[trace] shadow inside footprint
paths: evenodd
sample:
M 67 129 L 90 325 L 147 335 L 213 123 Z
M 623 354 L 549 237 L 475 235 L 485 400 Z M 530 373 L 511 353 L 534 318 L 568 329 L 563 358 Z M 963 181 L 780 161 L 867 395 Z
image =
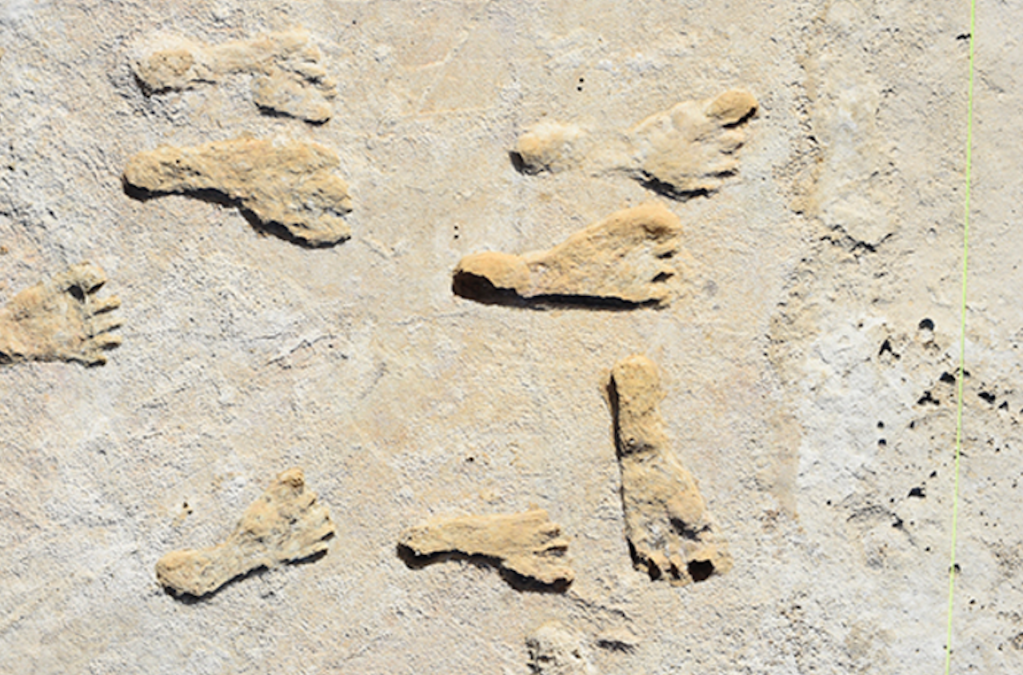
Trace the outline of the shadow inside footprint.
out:
M 457 296 L 483 304 L 523 308 L 536 310 L 565 309 L 580 309 L 614 311 L 629 311 L 646 307 L 659 307 L 660 303 L 656 300 L 641 302 L 632 302 L 618 298 L 581 295 L 567 295 L 553 294 L 539 295 L 529 298 L 523 297 L 513 290 L 498 288 L 487 278 L 468 272 L 460 271 L 453 274 L 452 291 Z M 663 281 L 670 277 L 666 275 L 654 281 Z
M 167 585 L 163 589 L 164 593 L 183 605 L 193 605 L 202 603 L 208 601 L 215 595 L 219 593 L 226 588 L 247 579 L 261 576 L 267 572 L 269 568 L 265 566 L 260 566 L 238 575 L 232 578 L 220 586 L 207 593 L 198 596 L 188 592 L 177 592 Z
M 564 593 L 572 582 L 567 580 L 560 580 L 551 584 L 545 583 L 533 578 L 524 576 L 502 566 L 499 558 L 483 555 L 470 555 L 455 551 L 444 552 L 422 555 L 418 555 L 412 548 L 399 543 L 396 548 L 397 555 L 409 569 L 418 570 L 437 563 L 452 561 L 464 561 L 474 566 L 497 569 L 503 580 L 516 590 L 540 593 Z
M 130 198 L 143 203 L 158 198 L 175 194 L 192 198 L 196 200 L 226 208 L 235 208 L 251 227 L 259 234 L 273 236 L 303 248 L 312 249 L 330 248 L 337 244 L 329 243 L 315 243 L 295 236 L 282 224 L 274 222 L 264 222 L 252 211 L 242 206 L 240 202 L 215 189 L 198 189 L 180 193 L 175 192 L 152 191 L 133 185 L 122 177 L 122 185 L 124 193 Z
M 208 600 L 228 587 L 250 578 L 261 576 L 270 570 L 267 566 L 260 566 L 234 577 L 212 591 L 198 596 L 187 592 L 176 593 L 171 587 L 164 587 L 164 593 L 185 605 L 194 605 Z M 302 558 L 285 562 L 285 565 L 302 565 L 315 563 L 327 555 L 327 551 L 323 550 Z M 333 533 L 324 538 L 328 540 L 334 537 Z
M 518 173 L 526 175 L 530 173 L 526 170 L 527 168 L 524 160 L 522 156 L 519 152 L 512 150 L 514 151 L 509 151 L 509 158 L 513 167 Z
M 676 201 L 683 202 L 700 197 L 706 197 L 710 195 L 711 191 L 706 189 L 681 190 L 671 183 L 663 181 L 643 171 L 643 177 L 638 182 L 645 188 L 662 196 Z M 718 177 L 725 177 L 736 174 L 734 172 L 724 172 L 718 175 Z

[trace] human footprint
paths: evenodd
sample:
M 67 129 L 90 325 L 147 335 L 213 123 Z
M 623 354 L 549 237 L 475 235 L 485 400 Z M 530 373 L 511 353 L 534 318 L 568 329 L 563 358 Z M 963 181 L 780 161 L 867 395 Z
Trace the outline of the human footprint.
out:
M 165 554 L 156 564 L 157 580 L 174 594 L 200 597 L 212 593 L 231 580 L 259 568 L 273 568 L 283 563 L 307 560 L 325 553 L 335 532 L 326 506 L 316 503 L 317 495 L 306 487 L 302 470 L 294 468 L 279 475 L 262 496 L 248 507 L 234 531 L 226 541 L 213 547 L 197 550 L 181 550 Z
M 0 309 L 0 364 L 34 361 L 75 361 L 88 365 L 98 365 L 106 362 L 104 351 L 121 344 L 121 337 L 109 333 L 124 322 L 111 312 L 120 306 L 120 300 L 116 296 L 98 300 L 95 295 L 107 280 L 102 269 L 88 262 L 70 266 L 65 272 L 18 293 L 7 305 Z
M 564 558 L 569 542 L 561 536 L 560 526 L 550 521 L 546 510 L 532 509 L 520 514 L 479 515 L 435 519 L 407 530 L 401 534 L 399 545 L 410 565 L 416 565 L 416 557 L 430 557 L 448 553 L 465 556 L 480 556 L 493 560 L 502 569 L 528 582 L 532 581 L 557 590 L 563 590 L 572 582 L 574 575 Z M 514 576 L 509 580 L 516 581 Z
M 347 184 L 331 172 L 341 164 L 334 152 L 318 144 L 288 141 L 274 141 L 242 136 L 233 140 L 213 142 L 191 147 L 160 146 L 155 150 L 138 153 L 130 159 L 124 173 L 124 180 L 131 187 L 155 194 L 174 193 L 190 193 L 202 195 L 204 191 L 213 191 L 236 203 L 263 224 L 283 226 L 291 238 L 312 245 L 331 245 L 350 238 L 351 230 L 341 217 L 352 210 Z
M 145 53 L 132 60 L 132 68 L 140 84 L 149 94 L 188 89 L 200 84 L 217 82 L 228 74 L 245 73 L 253 74 L 252 87 L 254 103 L 261 109 L 302 119 L 314 123 L 327 122 L 331 116 L 330 100 L 336 96 L 336 84 L 321 64 L 322 54 L 311 42 L 309 33 L 301 29 L 265 35 L 255 39 L 233 41 L 217 45 L 206 45 L 178 37 L 163 37 L 146 44 Z
M 716 191 L 726 178 L 735 174 L 738 167 L 736 152 L 745 142 L 745 131 L 739 126 L 756 112 L 757 101 L 746 91 L 732 90 L 710 100 L 696 102 L 690 101 L 677 104 L 670 109 L 650 116 L 628 131 L 626 135 L 633 149 L 631 161 L 621 169 L 654 190 L 675 198 L 681 198 Z
M 582 163 L 584 153 L 591 139 L 584 129 L 574 124 L 568 124 L 550 120 L 544 120 L 531 127 L 518 138 L 511 154 L 515 167 L 525 174 L 532 174 L 547 172 L 554 173 L 577 166 Z
M 596 671 L 591 664 L 589 652 L 583 639 L 574 631 L 556 620 L 542 625 L 526 638 L 526 644 L 529 655 L 529 665 L 531 672 L 540 675 L 594 675 Z
M 738 168 L 737 152 L 746 139 L 742 125 L 755 113 L 758 103 L 750 93 L 739 90 L 730 90 L 712 99 L 701 101 L 686 101 L 650 116 L 622 134 L 590 135 L 578 126 L 546 120 L 530 128 L 518 138 L 512 153 L 513 162 L 523 173 L 555 172 L 570 168 L 583 167 L 596 174 L 624 173 L 651 189 L 674 199 L 685 199 L 717 190 L 726 178 L 735 174 Z
M 669 303 L 672 293 L 668 283 L 679 272 L 671 259 L 679 252 L 682 229 L 679 219 L 662 204 L 651 203 L 620 211 L 570 236 L 566 241 L 548 250 L 517 255 L 495 252 L 483 252 L 464 257 L 453 272 L 453 290 L 457 295 L 482 302 L 500 302 L 502 292 L 526 299 L 542 299 L 573 302 L 617 302 L 632 306 Z
M 615 422 L 615 438 L 622 479 L 622 495 L 626 534 L 636 567 L 647 572 L 652 580 L 666 579 L 676 586 L 704 580 L 713 574 L 723 574 L 732 567 L 732 559 L 693 477 L 670 450 L 659 407 L 663 395 L 656 367 L 646 356 L 634 355 L 617 362 L 613 367 L 609 391 Z

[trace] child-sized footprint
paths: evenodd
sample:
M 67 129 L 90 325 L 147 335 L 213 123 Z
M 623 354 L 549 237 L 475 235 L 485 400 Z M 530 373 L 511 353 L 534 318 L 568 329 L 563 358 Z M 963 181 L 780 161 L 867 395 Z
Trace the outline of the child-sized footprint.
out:
M 121 338 L 109 332 L 122 325 L 122 321 L 112 312 L 121 305 L 117 296 L 97 300 L 96 293 L 107 280 L 102 269 L 86 261 L 70 267 L 64 272 L 18 293 L 7 305 L 0 309 L 0 364 L 30 361 L 75 361 L 88 365 L 98 365 L 106 362 L 104 351 L 121 344 Z
M 621 471 L 621 487 L 626 533 L 635 566 L 648 574 L 652 580 L 666 580 L 675 585 L 683 585 L 727 572 L 732 566 L 732 558 L 693 476 L 681 463 L 670 448 L 659 406 L 663 394 L 656 366 L 646 356 L 634 355 L 618 361 L 613 367 L 609 391 L 615 426 L 615 438 Z
M 284 563 L 313 559 L 324 554 L 335 531 L 326 506 L 317 503 L 317 495 L 306 487 L 302 469 L 294 468 L 279 475 L 263 495 L 249 506 L 232 534 L 222 544 L 198 550 L 181 550 L 165 554 L 156 564 L 157 580 L 173 594 L 199 597 L 209 595 L 231 580 L 260 568 L 271 568 Z
M 745 141 L 744 123 L 755 113 L 758 103 L 750 93 L 740 90 L 730 90 L 712 99 L 701 101 L 686 101 L 654 114 L 622 133 L 590 133 L 578 125 L 546 120 L 528 129 L 519 137 L 511 154 L 514 165 L 523 173 L 533 174 L 581 168 L 594 174 L 618 173 L 627 175 L 652 190 L 671 198 L 682 200 L 716 191 L 724 181 L 738 171 L 737 151 Z
M 542 589 L 565 590 L 575 577 L 564 556 L 569 542 L 561 536 L 560 526 L 550 521 L 546 511 L 535 508 L 519 514 L 476 515 L 435 519 L 409 529 L 402 533 L 399 544 L 399 550 L 410 566 L 420 566 L 440 555 L 451 554 L 468 557 L 477 556 L 494 561 L 502 570 L 511 573 L 509 581 L 516 585 L 528 587 L 534 583 Z
M 261 109 L 319 124 L 328 121 L 331 116 L 330 100 L 337 95 L 335 83 L 321 64 L 322 54 L 304 30 L 292 30 L 262 36 L 254 39 L 232 41 L 217 45 L 208 45 L 177 37 L 160 37 L 146 44 L 143 54 L 132 60 L 132 68 L 143 89 L 150 95 L 193 88 L 204 83 L 214 83 L 233 73 L 252 73 L 253 102 Z

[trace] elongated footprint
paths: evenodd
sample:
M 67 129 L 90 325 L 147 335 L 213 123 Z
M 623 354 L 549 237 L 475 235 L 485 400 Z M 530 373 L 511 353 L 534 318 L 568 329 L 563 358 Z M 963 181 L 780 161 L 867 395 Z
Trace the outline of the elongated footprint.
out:
M 756 111 L 758 104 L 753 95 L 741 90 L 730 90 L 712 99 L 681 102 L 667 110 L 655 113 L 623 132 L 591 132 L 579 125 L 546 120 L 526 130 L 517 140 L 511 155 L 515 166 L 525 174 L 553 173 L 571 169 L 581 169 L 597 175 L 612 173 L 624 174 L 666 197 L 682 200 L 716 191 L 730 177 L 737 173 L 739 165 L 738 152 L 746 139 L 744 124 Z
M 259 568 L 272 568 L 284 563 L 312 559 L 325 553 L 335 530 L 326 507 L 317 502 L 317 495 L 306 487 L 303 470 L 296 468 L 280 474 L 259 499 L 249 506 L 235 529 L 222 544 L 197 550 L 178 550 L 165 555 L 156 563 L 156 575 L 159 582 L 174 594 L 200 597 L 212 594 L 228 582 Z
M 673 260 L 680 251 L 681 224 L 678 218 L 661 204 L 651 203 L 620 211 L 572 235 L 564 242 L 550 249 L 517 255 L 497 252 L 486 252 L 469 255 L 460 261 L 453 274 L 453 291 L 462 297 L 488 303 L 498 303 L 512 299 L 575 303 L 610 304 L 626 307 L 667 304 L 673 298 L 673 283 L 680 271 L 678 259 Z

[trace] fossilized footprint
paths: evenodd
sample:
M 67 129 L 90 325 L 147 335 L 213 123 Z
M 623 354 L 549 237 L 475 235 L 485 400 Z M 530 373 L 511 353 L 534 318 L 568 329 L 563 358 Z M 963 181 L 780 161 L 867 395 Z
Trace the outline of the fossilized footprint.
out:
M 704 580 L 712 574 L 723 574 L 732 567 L 732 559 L 693 477 L 670 450 L 659 407 L 663 395 L 656 367 L 646 356 L 634 355 L 617 362 L 613 367 L 609 390 L 615 421 L 615 437 L 622 478 L 622 494 L 626 533 L 636 567 L 647 572 L 653 580 L 666 579 L 677 586 Z
M 580 636 L 559 622 L 552 621 L 544 624 L 527 637 L 526 644 L 529 655 L 529 665 L 532 673 L 539 675 L 595 675 L 596 671 L 590 661 L 588 650 Z
M 626 174 L 653 190 L 675 199 L 685 199 L 717 190 L 726 178 L 735 174 L 738 168 L 737 152 L 745 140 L 744 122 L 754 114 L 758 105 L 751 93 L 732 89 L 710 100 L 683 102 L 647 118 L 622 134 L 592 134 L 577 125 L 548 121 L 539 122 L 520 136 L 512 152 L 513 162 L 524 173 L 556 172 L 565 169 L 582 167 L 596 174 L 612 172 Z
M 306 487 L 302 469 L 294 468 L 279 475 L 262 496 L 248 507 L 234 531 L 224 543 L 205 549 L 174 551 L 163 556 L 156 564 L 157 580 L 174 594 L 200 597 L 214 592 L 229 581 L 259 568 L 271 568 L 287 562 L 303 561 L 324 553 L 335 531 L 326 506 L 317 503 L 317 495 Z
M 331 172 L 341 164 L 338 155 L 319 144 L 288 141 L 272 141 L 243 136 L 232 140 L 215 142 L 192 147 L 161 146 L 154 150 L 136 154 L 129 161 L 124 173 L 124 181 L 131 187 L 155 194 L 166 193 L 203 194 L 204 190 L 219 193 L 253 215 L 261 224 L 283 226 L 292 238 L 313 245 L 331 245 L 350 238 L 351 230 L 342 217 L 352 209 L 346 183 Z
M 331 116 L 330 100 L 336 96 L 336 84 L 321 64 L 322 55 L 319 49 L 311 43 L 309 34 L 301 29 L 270 34 L 251 40 L 239 40 L 217 45 L 206 45 L 178 37 L 159 38 L 146 45 L 145 53 L 132 61 L 132 68 L 140 84 L 150 94 L 189 89 L 203 83 L 213 83 L 232 73 L 253 73 L 252 89 L 254 102 L 261 109 L 298 118 L 314 123 L 327 122 Z
M 532 581 L 556 590 L 564 590 L 575 577 L 565 559 L 568 541 L 561 537 L 560 526 L 550 521 L 546 510 L 532 509 L 522 513 L 435 519 L 404 531 L 400 537 L 399 546 L 410 565 L 416 564 L 415 556 L 429 557 L 447 553 L 465 556 L 479 556 L 493 560 L 500 568 L 528 582 Z
M 123 323 L 112 311 L 121 305 L 117 296 L 98 300 L 95 295 L 107 280 L 102 269 L 87 262 L 72 266 L 51 279 L 19 292 L 0 312 L 0 364 L 30 361 L 75 361 L 88 365 L 102 364 L 107 361 L 103 351 L 121 344 L 121 337 L 109 333 Z
M 616 212 L 607 218 L 576 233 L 552 249 L 518 255 L 494 252 L 485 252 L 467 256 L 460 261 L 453 274 L 453 291 L 460 296 L 484 302 L 499 302 L 503 291 L 522 298 L 572 302 L 609 301 L 630 305 L 667 304 L 673 295 L 669 283 L 679 271 L 672 259 L 680 250 L 681 225 L 678 218 L 661 204 L 651 203 Z

